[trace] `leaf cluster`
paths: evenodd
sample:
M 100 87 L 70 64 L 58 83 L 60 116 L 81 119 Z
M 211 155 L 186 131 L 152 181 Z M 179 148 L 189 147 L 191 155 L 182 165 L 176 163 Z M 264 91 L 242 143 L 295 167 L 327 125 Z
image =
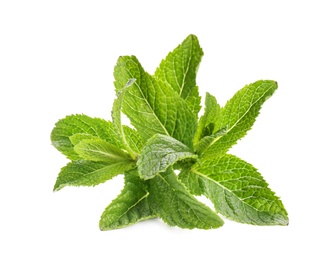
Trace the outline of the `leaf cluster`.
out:
M 66 186 L 94 186 L 105 182 L 120 174 L 124 174 L 124 187 L 120 194 L 107 206 L 100 219 L 100 230 L 108 230 L 122 228 L 143 220 L 160 217 L 168 225 L 191 229 L 195 228 L 206 229 L 217 228 L 223 225 L 223 220 L 218 214 L 237 222 L 258 225 L 288 225 L 287 213 L 280 199 L 275 195 L 259 172 L 250 164 L 228 153 L 229 149 L 251 129 L 262 105 L 277 90 L 277 82 L 269 80 L 259 80 L 240 89 L 222 108 L 218 103 L 215 97 L 207 93 L 205 99 L 205 107 L 203 115 L 199 118 L 200 104 L 201 100 L 196 82 L 196 75 L 203 53 L 196 36 L 190 35 L 162 61 L 153 76 L 146 72 L 135 56 L 123 56 L 119 58 L 114 69 L 116 96 L 112 111 L 112 122 L 83 115 L 70 115 L 58 121 L 51 133 L 52 144 L 71 161 L 61 169 L 54 187 L 55 192 Z M 196 199 L 200 195 L 206 196 L 213 204 L 214 210 Z M 129 118 L 132 128 L 122 124 L 122 113 Z

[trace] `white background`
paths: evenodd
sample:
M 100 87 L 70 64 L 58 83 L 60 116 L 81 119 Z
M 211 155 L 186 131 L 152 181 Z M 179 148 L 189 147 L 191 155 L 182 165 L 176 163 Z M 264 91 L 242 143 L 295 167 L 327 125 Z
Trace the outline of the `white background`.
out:
M 111 1 L 8 1 L 0 1 L 0 113 L 1 117 L 0 138 L 1 159 L 0 186 L 0 234 L 1 240 L 0 259 L 238 259 L 335 259 L 334 246 L 334 127 L 335 11 L 331 1 Z M 162 58 L 191 33 L 196 34 L 205 53 L 199 71 L 197 80 L 202 96 L 207 91 L 216 96 L 222 105 L 240 88 L 259 79 L 272 79 L 278 81 L 279 89 L 266 103 L 252 130 L 230 151 L 256 166 L 283 201 L 289 213 L 290 225 L 286 227 L 259 227 L 240 224 L 226 220 L 224 226 L 215 230 L 184 230 L 168 227 L 159 220 L 150 220 L 121 230 L 101 232 L 98 227 L 100 214 L 124 185 L 121 176 L 94 188 L 65 188 L 59 192 L 51 192 L 60 168 L 68 162 L 51 144 L 49 136 L 55 122 L 66 115 L 78 113 L 109 119 L 114 94 L 112 73 L 114 65 L 119 55 L 136 55 L 148 72 L 152 73 Z

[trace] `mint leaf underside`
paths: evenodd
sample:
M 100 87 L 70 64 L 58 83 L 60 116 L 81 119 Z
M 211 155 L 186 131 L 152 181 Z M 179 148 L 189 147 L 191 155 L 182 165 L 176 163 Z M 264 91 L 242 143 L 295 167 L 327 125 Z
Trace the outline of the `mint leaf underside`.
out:
M 94 186 L 105 182 L 120 174 L 124 174 L 124 187 L 120 193 L 106 208 L 101 216 L 99 224 L 101 230 L 110 230 L 122 228 L 147 219 L 161 218 L 167 225 L 190 229 L 198 228 L 203 229 L 219 228 L 224 223 L 219 214 L 228 219 L 242 223 L 257 225 L 288 225 L 288 215 L 281 200 L 275 194 L 255 167 L 233 155 L 226 152 L 251 129 L 264 103 L 277 90 L 277 82 L 269 80 L 260 80 L 247 85 L 240 90 L 222 107 L 213 95 L 206 93 L 204 113 L 199 119 L 200 99 L 196 76 L 203 54 L 196 35 L 190 35 L 163 59 L 153 75 L 148 74 L 135 56 L 121 56 L 117 61 L 114 71 L 116 98 L 112 107 L 112 121 L 81 115 L 70 115 L 58 121 L 51 133 L 51 140 L 54 147 L 71 160 L 60 172 L 53 189 L 57 191 L 67 186 Z M 213 204 L 214 212 L 211 208 L 197 200 L 195 196 L 205 195 Z M 123 125 L 123 116 L 128 116 L 131 126 Z
M 196 159 L 197 155 L 193 153 L 191 149 L 179 141 L 168 136 L 157 134 L 148 140 L 146 144 L 143 148 L 142 153 L 139 158 L 137 162 L 140 177 L 146 180 L 155 177 L 158 173 L 165 172 L 169 166 L 171 166 L 178 161 L 184 159 Z

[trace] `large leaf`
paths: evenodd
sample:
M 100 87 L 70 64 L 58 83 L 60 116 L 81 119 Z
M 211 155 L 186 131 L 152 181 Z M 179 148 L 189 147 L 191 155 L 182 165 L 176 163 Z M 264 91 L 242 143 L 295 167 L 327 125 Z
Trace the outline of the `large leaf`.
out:
M 103 140 L 122 148 L 121 140 L 118 136 L 116 131 L 112 123 L 108 121 L 98 118 L 92 118 L 88 116 L 84 115 L 70 115 L 58 121 L 52 131 L 51 136 L 51 140 L 54 147 L 56 148 L 70 159 L 75 160 L 81 159 L 79 155 L 73 150 L 74 146 L 71 141 L 70 137 L 76 134 L 87 134 L 93 136 L 98 137 Z
M 262 80 L 246 86 L 240 90 L 230 99 L 222 110 L 218 126 L 215 127 L 216 130 L 221 129 L 225 133 L 217 135 L 213 128 L 212 135 L 207 134 L 213 139 L 205 145 L 201 145 L 200 150 L 198 146 L 197 151 L 205 156 L 225 153 L 240 139 L 245 136 L 248 130 L 250 130 L 256 119 L 263 103 L 274 93 L 277 88 L 277 83 L 274 81 L 266 80 Z
M 124 56 L 119 58 L 114 70 L 116 91 L 120 91 L 132 78 L 137 80 L 129 87 L 124 95 L 123 110 L 137 130 L 145 142 L 156 133 L 171 136 L 187 145 L 191 147 L 197 121 L 196 117 L 192 112 L 185 101 L 169 86 L 165 83 L 151 76 L 145 72 L 135 56 Z
M 217 157 L 205 158 L 200 159 L 198 163 L 194 165 L 190 171 L 185 171 L 180 174 L 179 178 L 189 189 L 193 194 L 198 195 L 204 194 L 212 201 L 217 211 L 228 218 L 238 222 L 259 225 L 288 225 L 288 220 L 287 213 L 280 199 L 269 189 L 268 185 L 258 171 L 251 165 L 232 155 L 225 154 Z
M 114 145 L 100 139 L 85 139 L 80 142 L 74 146 L 74 151 L 83 159 L 93 161 L 103 161 L 113 163 L 124 161 L 130 161 L 131 159 L 129 155 Z
M 145 180 L 155 177 L 158 173 L 166 171 L 168 167 L 183 159 L 190 158 L 196 159 L 197 155 L 194 154 L 191 149 L 182 143 L 175 139 L 171 137 L 159 134 L 155 135 L 147 141 L 137 162 L 138 167 L 138 171 L 141 178 Z
M 172 226 L 178 226 L 178 227 L 191 229 L 196 228 L 206 229 L 217 228 L 223 225 L 222 219 L 208 207 L 201 203 L 192 196 L 178 180 L 177 177 L 170 167 L 165 173 L 160 173 L 154 178 L 150 180 L 149 198 L 151 207 L 158 216 L 163 219 L 163 221 Z
M 117 198 L 113 200 L 111 204 L 107 206 L 101 217 L 99 225 L 101 230 L 108 230 L 120 228 L 130 225 L 142 220 L 156 217 L 152 212 L 149 206 L 148 199 L 149 194 L 146 183 L 138 177 L 132 173 L 125 173 L 125 185 L 121 193 Z
M 203 52 L 195 35 L 189 35 L 180 45 L 167 55 L 167 56 L 160 64 L 160 65 L 155 72 L 154 76 L 168 83 L 182 98 L 186 100 L 190 107 L 192 111 L 196 114 L 200 111 L 200 98 L 196 84 L 196 74 L 203 55 Z
M 66 186 L 94 186 L 104 182 L 110 179 L 119 174 L 129 170 L 134 167 L 134 164 L 128 161 L 121 162 L 112 164 L 104 162 L 96 162 L 81 160 L 68 163 L 65 167 L 62 168 L 60 173 L 54 186 L 54 191 L 59 190 Z

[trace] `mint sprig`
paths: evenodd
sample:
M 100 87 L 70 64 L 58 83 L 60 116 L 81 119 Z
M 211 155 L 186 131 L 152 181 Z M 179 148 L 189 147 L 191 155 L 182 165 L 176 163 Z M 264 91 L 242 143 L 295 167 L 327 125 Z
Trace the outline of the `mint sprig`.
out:
M 196 36 L 190 35 L 163 60 L 153 75 L 147 74 L 135 56 L 123 56 L 119 58 L 114 70 L 115 84 L 117 97 L 114 102 L 112 112 L 112 122 L 83 115 L 72 115 L 58 121 L 51 133 L 52 144 L 71 161 L 60 172 L 54 187 L 55 192 L 66 186 L 93 186 L 104 182 L 119 174 L 124 174 L 124 187 L 119 196 L 110 203 L 102 214 L 99 225 L 101 230 L 109 230 L 125 227 L 143 220 L 153 218 L 161 218 L 167 225 L 190 229 L 197 228 L 205 229 L 218 228 L 224 224 L 218 213 L 227 218 L 238 222 L 259 225 L 288 225 L 287 213 L 280 199 L 275 195 L 259 172 L 250 164 L 228 153 L 229 149 L 251 129 L 258 115 L 262 105 L 277 89 L 277 82 L 269 80 L 261 80 L 245 86 L 232 97 L 222 108 L 213 95 L 206 93 L 204 114 L 198 119 L 200 108 L 200 98 L 196 80 L 196 75 L 203 53 Z M 195 198 L 203 194 L 212 201 L 215 211 Z M 129 118 L 132 128 L 122 124 L 122 113 Z

